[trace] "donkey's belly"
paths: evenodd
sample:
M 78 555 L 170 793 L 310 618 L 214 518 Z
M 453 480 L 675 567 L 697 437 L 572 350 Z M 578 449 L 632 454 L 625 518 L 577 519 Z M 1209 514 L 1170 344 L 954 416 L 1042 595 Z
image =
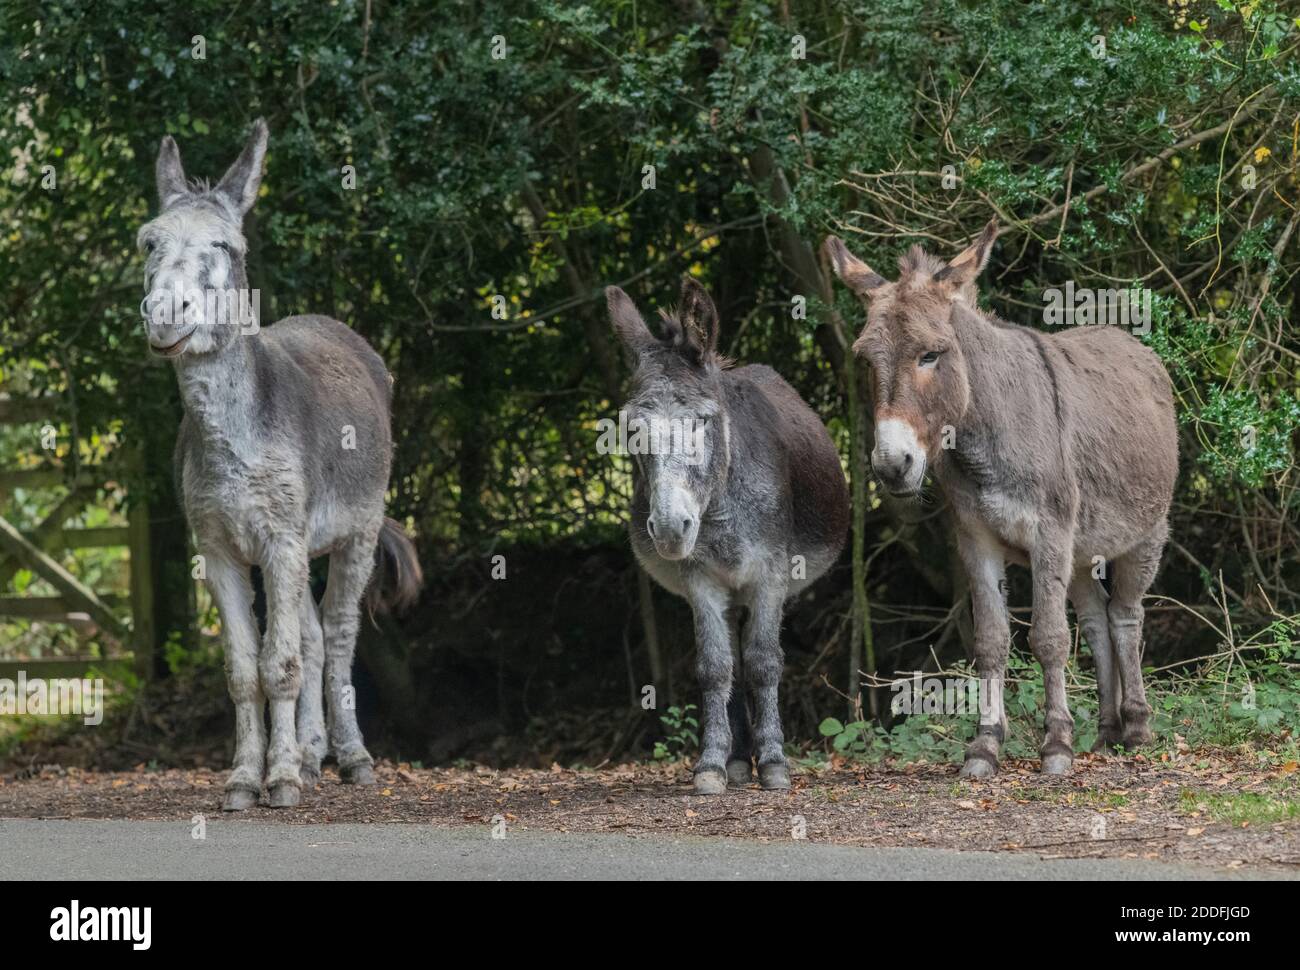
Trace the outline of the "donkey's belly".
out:
M 839 559 L 840 545 L 829 545 L 811 549 L 798 560 L 791 561 L 791 580 L 787 598 L 792 597 L 819 579 Z
M 342 502 L 331 496 L 321 496 L 312 502 L 309 508 L 307 531 L 307 544 L 312 558 L 329 555 L 347 541 L 364 533 L 382 518 L 382 505 L 377 509 L 369 507 L 370 503 L 360 504 Z

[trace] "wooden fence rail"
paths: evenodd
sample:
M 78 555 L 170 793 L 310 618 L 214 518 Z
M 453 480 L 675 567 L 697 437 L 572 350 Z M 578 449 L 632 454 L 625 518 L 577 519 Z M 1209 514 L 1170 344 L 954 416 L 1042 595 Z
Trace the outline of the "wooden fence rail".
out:
M 22 529 L 0 516 L 0 616 L 68 623 L 84 629 L 88 620 L 117 644 L 119 655 L 130 649 L 130 657 L 119 657 L 114 664 L 130 659 L 141 676 L 148 676 L 154 656 L 153 585 L 148 507 L 139 500 L 129 503 L 128 525 L 86 528 L 65 528 L 66 521 L 84 510 L 110 476 L 133 466 L 131 457 L 125 462 L 114 460 L 101 464 L 82 464 L 74 474 L 52 463 L 26 468 L 0 470 L 0 499 L 15 489 L 66 487 L 67 492 L 43 520 L 28 529 Z M 130 591 L 97 592 L 66 570 L 55 556 L 71 550 L 119 547 L 129 549 Z M 0 425 L 53 424 L 63 402 L 55 396 L 22 398 L 0 395 Z M 9 587 L 15 575 L 24 568 L 52 585 L 58 596 L 21 595 Z M 38 661 L 14 661 L 0 655 L 0 670 L 18 664 L 27 668 Z M 97 663 L 89 658 L 66 658 L 72 668 Z M 131 622 L 123 622 L 118 611 L 123 604 L 130 604 Z

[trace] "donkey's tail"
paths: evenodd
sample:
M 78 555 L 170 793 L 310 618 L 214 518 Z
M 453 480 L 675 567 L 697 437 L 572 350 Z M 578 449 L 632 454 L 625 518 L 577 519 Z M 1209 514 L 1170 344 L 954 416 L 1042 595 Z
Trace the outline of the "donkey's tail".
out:
M 387 517 L 383 520 L 375 553 L 376 567 L 365 595 L 366 606 L 372 614 L 381 612 L 400 613 L 415 604 L 424 580 L 414 545 L 401 524 Z

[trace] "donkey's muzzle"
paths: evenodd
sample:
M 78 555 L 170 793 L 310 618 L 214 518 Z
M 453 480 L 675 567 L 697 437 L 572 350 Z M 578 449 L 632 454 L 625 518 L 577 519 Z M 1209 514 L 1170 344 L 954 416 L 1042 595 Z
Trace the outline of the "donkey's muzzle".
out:
M 674 560 L 686 558 L 693 551 L 698 531 L 698 523 L 694 516 L 670 513 L 659 515 L 651 515 L 647 520 L 647 530 L 658 554 L 665 559 Z
M 910 494 L 916 491 L 919 486 L 919 481 L 913 481 L 913 470 L 917 465 L 915 455 L 909 453 L 894 461 L 886 463 L 878 461 L 873 453 L 872 467 L 877 476 L 890 492 L 897 495 Z
M 878 478 L 892 494 L 903 496 L 915 494 L 920 488 L 925 468 L 925 453 L 912 426 L 908 422 L 895 418 L 889 418 L 876 422 L 876 445 L 871 454 L 872 468 Z

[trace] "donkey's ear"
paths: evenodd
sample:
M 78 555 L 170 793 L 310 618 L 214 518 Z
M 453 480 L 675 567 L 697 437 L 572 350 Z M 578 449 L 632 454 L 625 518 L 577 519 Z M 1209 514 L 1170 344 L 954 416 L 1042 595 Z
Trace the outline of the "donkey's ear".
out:
M 716 354 L 720 330 L 718 314 L 714 303 L 703 285 L 691 276 L 683 276 L 678 317 L 683 328 L 683 338 L 698 362 Z
M 263 167 L 269 134 L 266 122 L 259 117 L 254 123 L 250 137 L 239 157 L 222 178 L 216 190 L 226 195 L 241 215 L 246 214 L 255 202 L 262 178 Z
M 613 328 L 634 363 L 643 351 L 657 341 L 647 326 L 631 298 L 618 286 L 608 286 L 605 291 L 608 310 Z
M 997 220 L 993 219 L 988 222 L 975 242 L 951 260 L 947 266 L 936 274 L 934 278 L 940 281 L 946 280 L 962 287 L 973 283 L 986 266 L 999 231 Z
M 189 193 L 177 143 L 172 136 L 168 135 L 162 139 L 156 163 L 156 184 L 161 209 L 165 209 L 172 203 Z
M 842 240 L 835 236 L 828 236 L 823 245 L 823 252 L 835 273 L 851 290 L 861 296 L 867 296 L 887 282 L 883 277 L 876 273 L 865 263 L 852 254 Z

